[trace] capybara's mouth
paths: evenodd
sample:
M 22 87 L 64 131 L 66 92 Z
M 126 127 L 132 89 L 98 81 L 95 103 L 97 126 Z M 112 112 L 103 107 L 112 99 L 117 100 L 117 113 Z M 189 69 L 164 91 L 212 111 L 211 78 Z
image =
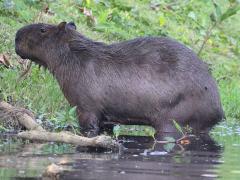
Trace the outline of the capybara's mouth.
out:
M 22 55 L 17 53 L 21 58 L 25 60 L 28 59 L 36 64 L 40 66 L 42 66 L 46 68 L 47 68 L 47 64 L 43 62 L 36 58 L 30 58 L 24 55 Z
M 26 54 L 22 52 L 17 44 L 15 46 L 15 51 L 18 56 L 19 56 L 23 59 L 29 59 L 29 58 Z
M 35 59 L 29 59 L 32 61 L 36 64 L 40 66 L 44 66 L 42 67 L 47 68 L 47 64 L 43 62 L 38 59 L 34 58 Z
M 17 46 L 16 45 L 15 50 L 16 54 L 22 58 L 23 59 L 28 59 L 28 57 L 21 52 Z
M 28 59 L 28 57 L 23 55 L 18 54 L 21 58 L 22 59 Z
M 32 61 L 40 66 L 42 66 L 46 68 L 47 68 L 47 64 L 36 58 L 30 57 L 21 52 L 17 47 L 16 45 L 16 49 L 14 50 L 16 50 L 16 54 L 20 56 L 21 58 L 25 60 L 26 59 L 28 59 Z

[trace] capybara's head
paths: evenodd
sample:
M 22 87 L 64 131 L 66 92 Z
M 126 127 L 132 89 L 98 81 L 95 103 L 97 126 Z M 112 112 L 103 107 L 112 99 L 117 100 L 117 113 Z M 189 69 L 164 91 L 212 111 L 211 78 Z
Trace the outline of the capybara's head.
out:
M 15 39 L 15 48 L 16 52 L 21 58 L 26 59 L 30 59 L 38 64 L 48 68 L 49 62 L 48 61 L 56 56 L 62 54 L 64 49 L 65 51 L 68 47 L 67 43 L 69 39 L 73 39 L 70 37 L 73 33 L 70 31 L 75 31 L 76 27 L 73 22 L 67 23 L 62 21 L 59 25 L 55 26 L 56 25 L 45 24 L 41 23 L 28 25 L 23 27 L 17 31 Z

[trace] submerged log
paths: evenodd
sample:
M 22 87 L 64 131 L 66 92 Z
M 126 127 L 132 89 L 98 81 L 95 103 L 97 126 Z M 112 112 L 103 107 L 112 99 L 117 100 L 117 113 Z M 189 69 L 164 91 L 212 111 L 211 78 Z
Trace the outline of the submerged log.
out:
M 89 138 L 70 133 L 71 132 L 61 132 L 57 133 L 53 132 L 48 132 L 40 125 L 35 121 L 33 114 L 29 111 L 25 109 L 21 108 L 17 108 L 4 101 L 0 101 L 0 119 L 2 117 L 1 116 L 10 117 L 10 116 L 20 124 L 25 127 L 28 131 L 26 131 L 18 133 L 18 137 L 25 139 L 32 140 L 50 142 L 55 142 L 66 143 L 75 145 L 80 146 L 87 147 L 91 146 L 92 147 L 98 147 L 112 149 L 118 148 L 118 143 L 109 136 L 102 135 L 91 138 Z

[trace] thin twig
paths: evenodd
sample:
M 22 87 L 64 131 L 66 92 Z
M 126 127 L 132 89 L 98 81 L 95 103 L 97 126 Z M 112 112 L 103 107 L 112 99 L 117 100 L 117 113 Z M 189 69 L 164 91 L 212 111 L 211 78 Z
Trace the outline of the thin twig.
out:
M 217 23 L 215 21 L 214 25 L 213 23 L 211 27 L 210 25 L 209 27 L 204 38 L 204 40 L 197 54 L 198 54 L 199 57 L 205 45 L 209 39 L 212 33 L 212 30 L 216 27 Z
M 176 140 L 176 143 L 179 144 L 181 140 L 183 140 L 189 137 L 187 134 L 184 134 L 182 137 Z
M 19 82 L 23 77 L 23 79 L 26 77 L 26 73 L 27 75 L 30 71 L 32 65 L 32 61 L 30 61 L 30 62 L 27 66 L 27 67 L 20 75 L 17 82 Z

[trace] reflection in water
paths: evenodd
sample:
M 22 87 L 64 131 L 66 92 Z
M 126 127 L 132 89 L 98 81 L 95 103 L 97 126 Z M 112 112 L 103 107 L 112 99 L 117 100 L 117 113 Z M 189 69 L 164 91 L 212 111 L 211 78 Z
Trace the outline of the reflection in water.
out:
M 67 179 L 71 176 L 71 179 L 101 179 L 105 180 L 116 179 L 136 179 L 140 180 L 151 179 L 157 179 L 162 178 L 167 180 L 178 179 L 212 179 L 217 177 L 215 170 L 216 166 L 220 163 L 218 162 L 221 152 L 221 148 L 208 136 L 197 139 L 191 141 L 194 142 L 184 147 L 174 146 L 170 150 L 166 148 L 161 144 L 157 144 L 152 148 L 153 143 L 150 139 L 134 138 L 134 141 L 127 142 L 123 143 L 126 148 L 118 158 L 119 159 L 113 159 L 109 161 L 81 160 L 80 159 L 64 165 L 73 167 L 72 171 L 66 172 L 62 175 L 62 179 Z
M 222 162 L 218 159 L 221 158 L 222 148 L 208 136 L 204 135 L 199 138 L 192 139 L 190 145 L 181 146 L 173 144 L 165 145 L 153 143 L 152 139 L 148 138 L 127 138 L 123 143 L 124 149 L 119 153 L 106 152 L 99 153 L 76 151 L 76 149 L 69 145 L 45 144 L 25 144 L 14 137 L 7 137 L 5 136 L 0 138 L 0 179 L 27 179 L 31 178 L 36 179 L 40 178 L 43 171 L 45 171 L 47 166 L 52 163 L 60 164 L 66 170 L 61 174 L 60 179 L 109 180 L 113 179 L 126 180 L 139 180 L 164 179 L 168 180 L 183 179 L 214 179 L 219 176 L 216 174 L 218 166 Z

